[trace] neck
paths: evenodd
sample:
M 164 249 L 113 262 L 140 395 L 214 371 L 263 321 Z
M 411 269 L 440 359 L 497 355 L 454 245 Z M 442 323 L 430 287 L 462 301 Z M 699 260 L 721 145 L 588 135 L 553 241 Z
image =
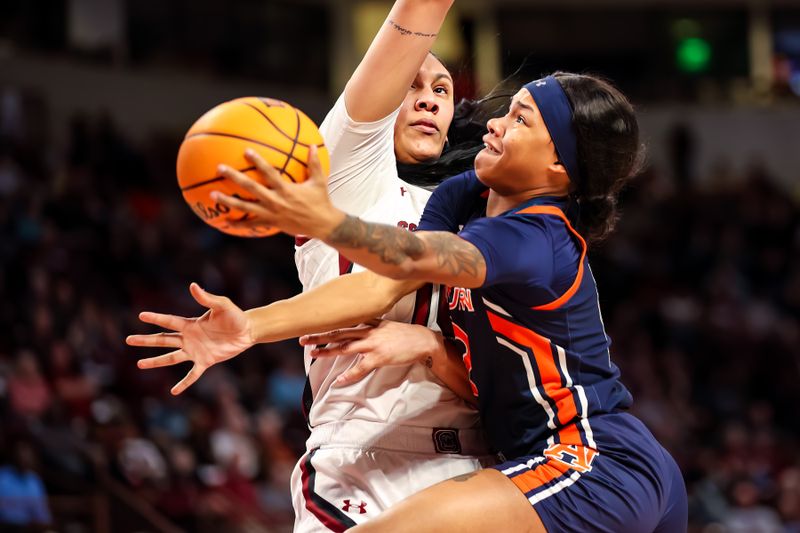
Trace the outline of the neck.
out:
M 487 216 L 492 217 L 497 216 L 535 197 L 550 196 L 566 196 L 569 192 L 562 187 L 546 186 L 539 186 L 524 191 L 507 194 L 490 189 L 487 205 Z

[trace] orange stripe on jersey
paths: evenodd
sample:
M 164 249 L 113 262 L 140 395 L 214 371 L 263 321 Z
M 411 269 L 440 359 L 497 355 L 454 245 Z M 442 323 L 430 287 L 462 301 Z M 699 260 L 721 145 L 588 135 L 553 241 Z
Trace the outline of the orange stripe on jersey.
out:
M 516 212 L 516 214 L 544 214 L 556 216 L 562 219 L 571 233 L 580 241 L 582 249 L 576 277 L 573 283 L 570 287 L 562 296 L 547 304 L 533 307 L 532 310 L 553 310 L 558 308 L 565 304 L 577 291 L 580 286 L 584 272 L 584 261 L 587 251 L 587 246 L 585 241 L 581 235 L 573 228 L 562 210 L 554 206 L 532 206 Z
M 540 487 L 566 474 L 570 467 L 566 464 L 560 461 L 555 461 L 547 458 L 545 461 L 534 468 L 510 479 L 523 493 L 527 493 Z
M 559 426 L 563 426 L 574 420 L 578 413 L 576 404 L 571 390 L 562 386 L 561 376 L 556 365 L 551 342 L 544 337 L 528 329 L 513 323 L 491 312 L 487 311 L 488 318 L 494 331 L 503 335 L 521 345 L 528 347 L 532 351 L 545 394 L 555 402 L 557 411 L 557 421 Z
M 577 422 L 573 424 L 570 424 L 560 429 L 558 433 L 559 442 L 563 444 L 576 445 L 583 446 L 584 444 Z

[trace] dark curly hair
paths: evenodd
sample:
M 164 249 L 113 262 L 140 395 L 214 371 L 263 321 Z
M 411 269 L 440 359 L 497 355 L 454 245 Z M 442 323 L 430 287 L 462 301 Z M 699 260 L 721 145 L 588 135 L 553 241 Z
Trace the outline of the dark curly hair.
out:
M 578 227 L 588 241 L 596 243 L 606 237 L 613 229 L 619 217 L 617 203 L 619 193 L 629 180 L 641 171 L 644 161 L 644 147 L 640 140 L 638 124 L 633 107 L 624 95 L 610 83 L 599 76 L 562 72 L 552 74 L 563 88 L 573 108 L 573 122 L 577 138 L 578 164 L 582 179 L 571 193 L 572 200 L 577 203 Z

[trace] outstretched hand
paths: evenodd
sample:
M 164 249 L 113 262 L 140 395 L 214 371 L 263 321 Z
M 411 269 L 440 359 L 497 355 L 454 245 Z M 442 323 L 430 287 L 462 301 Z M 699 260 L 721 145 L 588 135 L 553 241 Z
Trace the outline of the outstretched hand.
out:
M 351 328 L 345 328 L 325 333 L 301 336 L 299 340 L 301 345 L 329 345 L 312 349 L 310 353 L 311 357 L 359 356 L 359 360 L 349 369 L 340 375 L 334 382 L 334 386 L 345 386 L 361 380 L 376 368 L 388 366 L 405 366 L 417 363 L 425 363 L 434 352 L 440 348 L 441 343 L 437 333 L 426 327 L 387 320 L 376 320 Z
M 176 350 L 163 355 L 139 360 L 137 364 L 140 369 L 150 369 L 173 365 L 188 361 L 192 362 L 193 366 L 186 376 L 170 390 L 173 395 L 178 395 L 198 380 L 207 369 L 216 364 L 234 357 L 253 345 L 250 322 L 246 314 L 227 297 L 215 295 L 207 292 L 196 283 L 191 283 L 189 292 L 197 302 L 209 310 L 201 316 L 190 318 L 150 312 L 141 312 L 139 318 L 143 322 L 159 326 L 169 331 L 146 335 L 131 335 L 126 338 L 126 343 L 131 346 L 172 348 Z
M 309 150 L 308 170 L 310 175 L 304 183 L 290 183 L 283 179 L 278 171 L 253 150 L 249 149 L 245 151 L 245 156 L 254 166 L 266 184 L 265 186 L 232 168 L 226 165 L 219 165 L 218 172 L 246 190 L 257 201 L 247 201 L 215 191 L 211 193 L 212 199 L 229 207 L 244 212 L 249 215 L 245 220 L 230 222 L 233 227 L 273 226 L 290 235 L 302 234 L 311 237 L 322 237 L 329 234 L 345 218 L 345 214 L 334 207 L 330 200 L 327 187 L 327 177 L 320 164 L 316 147 L 312 145 Z

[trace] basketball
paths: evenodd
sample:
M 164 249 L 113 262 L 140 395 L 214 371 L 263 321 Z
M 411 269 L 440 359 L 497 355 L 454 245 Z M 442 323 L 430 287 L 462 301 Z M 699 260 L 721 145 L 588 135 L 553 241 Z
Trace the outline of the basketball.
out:
M 268 98 L 244 97 L 223 103 L 208 111 L 195 122 L 184 137 L 177 158 L 177 178 L 183 197 L 192 210 L 206 223 L 227 234 L 245 237 L 264 237 L 279 233 L 278 229 L 270 227 L 238 228 L 231 225 L 232 221 L 245 221 L 249 215 L 211 200 L 210 193 L 214 190 L 249 201 L 257 201 L 246 191 L 217 172 L 218 165 L 223 164 L 238 170 L 258 182 L 263 183 L 257 170 L 244 156 L 245 149 L 251 148 L 280 172 L 283 179 L 298 183 L 306 180 L 308 175 L 307 164 L 310 146 L 316 144 L 321 165 L 326 173 L 329 169 L 329 156 L 318 128 L 304 113 L 285 102 Z

